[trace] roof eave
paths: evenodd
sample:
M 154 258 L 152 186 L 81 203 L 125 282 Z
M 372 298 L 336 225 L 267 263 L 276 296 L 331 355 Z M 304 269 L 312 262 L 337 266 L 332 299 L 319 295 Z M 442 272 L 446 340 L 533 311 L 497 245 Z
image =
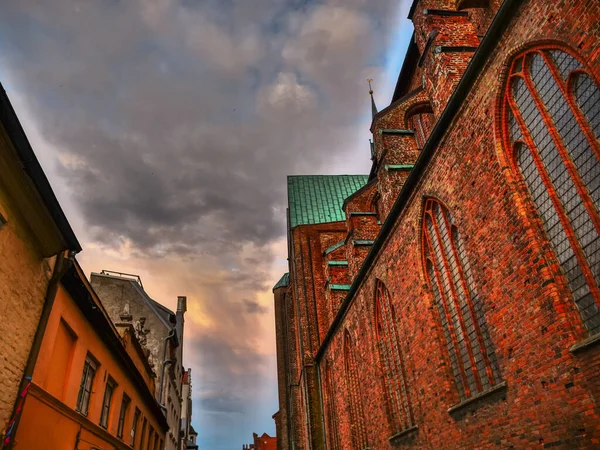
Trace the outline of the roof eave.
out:
M 81 252 L 82 248 L 71 226 L 58 201 L 46 176 L 34 152 L 2 84 L 0 82 L 0 119 L 23 167 L 25 172 L 29 176 L 43 203 L 53 220 L 66 243 L 68 249 L 77 253 Z

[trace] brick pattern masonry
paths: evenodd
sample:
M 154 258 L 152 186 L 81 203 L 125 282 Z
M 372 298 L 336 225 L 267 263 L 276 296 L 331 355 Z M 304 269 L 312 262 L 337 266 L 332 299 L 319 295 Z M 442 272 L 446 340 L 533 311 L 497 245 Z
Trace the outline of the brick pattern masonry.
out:
M 600 186 L 600 3 L 596 0 L 415 0 L 410 13 L 416 32 L 392 104 L 373 118 L 374 164 L 368 183 L 346 199 L 340 220 L 323 223 L 305 223 L 289 228 L 289 277 L 275 289 L 279 407 L 277 426 L 282 450 L 357 449 L 451 449 L 600 448 L 600 329 L 598 307 L 600 300 Z M 463 74 L 474 75 L 468 66 L 474 60 L 483 61 L 465 91 Z M 420 166 L 418 158 L 431 150 L 432 158 Z M 401 212 L 393 208 L 397 199 L 403 199 Z M 379 130 L 407 130 L 415 132 L 383 132 Z M 378 236 L 384 223 L 387 235 Z M 429 133 L 438 137 L 425 143 Z

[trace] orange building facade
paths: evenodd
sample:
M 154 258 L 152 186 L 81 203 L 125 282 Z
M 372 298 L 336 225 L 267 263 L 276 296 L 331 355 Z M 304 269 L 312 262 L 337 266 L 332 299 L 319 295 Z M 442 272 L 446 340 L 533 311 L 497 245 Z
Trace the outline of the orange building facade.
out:
M 43 329 L 47 312 L 50 308 L 58 278 L 67 255 L 79 252 L 81 248 L 39 164 L 6 94 L 0 83 L 0 254 L 4 257 L 0 269 L 0 370 L 0 443 L 11 439 L 4 434 L 13 424 L 19 396 L 26 384 L 26 378 L 30 376 L 32 365 L 37 355 L 34 349 L 39 340 L 38 331 Z
M 48 322 L 15 439 L 13 449 L 92 450 L 124 449 L 163 450 L 168 424 L 154 396 L 154 374 L 146 359 L 130 325 L 112 323 L 76 261 L 62 278 Z

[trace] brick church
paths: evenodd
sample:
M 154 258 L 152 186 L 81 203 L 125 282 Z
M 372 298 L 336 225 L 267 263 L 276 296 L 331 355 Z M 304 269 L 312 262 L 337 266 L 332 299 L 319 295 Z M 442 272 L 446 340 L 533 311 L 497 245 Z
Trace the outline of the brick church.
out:
M 279 450 L 332 450 L 524 448 L 591 449 L 600 446 L 600 1 L 588 0 L 415 0 L 408 15 L 415 27 L 390 105 L 378 112 L 373 102 L 371 165 L 369 175 L 295 176 L 288 177 L 288 236 L 289 270 L 274 287 L 280 411 L 275 415 Z

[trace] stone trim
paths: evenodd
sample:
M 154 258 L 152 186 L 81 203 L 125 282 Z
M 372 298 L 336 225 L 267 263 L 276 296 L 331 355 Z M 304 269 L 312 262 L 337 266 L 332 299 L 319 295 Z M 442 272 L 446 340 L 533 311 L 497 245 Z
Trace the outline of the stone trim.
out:
M 413 164 L 404 164 L 396 165 L 391 164 L 387 165 L 384 165 L 384 169 L 387 171 L 400 170 L 412 170 L 414 166 Z
M 463 17 L 468 17 L 468 12 L 464 11 L 443 10 L 439 9 L 424 9 L 423 11 L 423 15 L 430 15 L 443 16 L 454 17 L 458 16 Z
M 410 136 L 414 135 L 414 131 L 413 130 L 405 129 L 382 129 L 378 130 L 379 134 L 384 135 L 406 135 Z
M 589 337 L 581 341 L 574 345 L 570 348 L 570 352 L 574 353 L 578 353 L 600 344 L 600 333 Z
M 354 246 L 369 246 L 374 244 L 374 240 L 354 240 L 352 241 Z
M 453 406 L 448 409 L 448 413 L 451 414 L 455 413 L 468 406 L 480 400 L 488 397 L 495 393 L 502 391 L 507 389 L 507 385 L 506 381 L 504 381 L 492 387 L 469 398 L 464 400 L 456 405 Z
M 418 427 L 419 426 L 415 425 L 411 427 L 403 430 L 393 435 L 388 438 L 390 445 L 394 446 L 398 445 L 400 440 L 405 437 L 417 432 L 418 431 Z
M 346 291 L 350 290 L 350 285 L 344 284 L 330 284 L 329 287 L 330 290 L 341 290 Z

